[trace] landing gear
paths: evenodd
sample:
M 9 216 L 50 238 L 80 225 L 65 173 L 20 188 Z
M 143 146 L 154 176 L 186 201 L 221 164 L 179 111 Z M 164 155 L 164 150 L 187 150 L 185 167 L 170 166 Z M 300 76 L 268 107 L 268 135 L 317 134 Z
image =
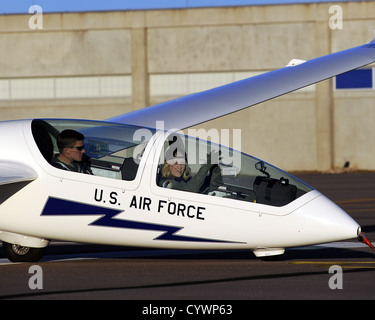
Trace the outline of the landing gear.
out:
M 6 242 L 3 241 L 3 249 L 6 256 L 10 261 L 15 262 L 36 262 L 40 260 L 43 256 L 44 254 L 45 248 L 35 248 L 22 246 L 17 244 L 13 244 Z

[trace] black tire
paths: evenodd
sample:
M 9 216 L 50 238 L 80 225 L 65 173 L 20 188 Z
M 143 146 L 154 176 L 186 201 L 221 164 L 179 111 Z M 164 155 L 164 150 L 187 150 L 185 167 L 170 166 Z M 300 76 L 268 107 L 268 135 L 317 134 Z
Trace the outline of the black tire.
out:
M 10 261 L 15 262 L 36 262 L 40 260 L 43 256 L 44 254 L 45 248 L 35 248 L 22 246 L 5 242 L 3 242 L 3 249 L 6 256 Z

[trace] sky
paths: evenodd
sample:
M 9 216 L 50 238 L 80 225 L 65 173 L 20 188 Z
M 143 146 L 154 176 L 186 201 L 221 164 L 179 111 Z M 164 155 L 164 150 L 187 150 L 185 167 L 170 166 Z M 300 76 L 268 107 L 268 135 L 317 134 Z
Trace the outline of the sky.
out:
M 206 7 L 229 6 L 260 5 L 275 4 L 298 3 L 338 2 L 353 2 L 361 0 L 344 1 L 334 0 L 329 1 L 325 0 L 265 0 L 178 0 L 0 0 L 0 14 L 29 14 L 29 8 L 34 5 L 39 5 L 42 9 L 43 13 L 58 12 L 76 12 L 99 11 L 111 11 L 132 10 L 155 9 L 185 8 Z

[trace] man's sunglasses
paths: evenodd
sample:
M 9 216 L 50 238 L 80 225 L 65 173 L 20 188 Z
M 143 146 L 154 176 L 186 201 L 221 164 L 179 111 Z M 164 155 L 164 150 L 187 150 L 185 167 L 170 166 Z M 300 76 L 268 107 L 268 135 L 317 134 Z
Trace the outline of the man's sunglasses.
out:
M 78 146 L 70 147 L 69 148 L 75 149 L 74 148 L 78 150 L 78 151 L 82 151 L 83 150 L 85 146 L 83 145 L 84 146 L 80 146 L 76 147 Z

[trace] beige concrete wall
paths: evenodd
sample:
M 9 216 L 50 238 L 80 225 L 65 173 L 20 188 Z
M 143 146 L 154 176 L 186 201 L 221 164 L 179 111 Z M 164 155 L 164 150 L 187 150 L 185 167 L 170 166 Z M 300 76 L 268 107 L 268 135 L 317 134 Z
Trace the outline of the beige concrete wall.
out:
M 49 97 L 28 99 L 11 97 L 0 99 L 0 120 L 35 117 L 69 117 L 103 119 L 176 97 L 177 95 L 150 94 L 150 82 L 153 76 L 213 74 L 218 76 L 246 72 L 263 72 L 283 67 L 293 58 L 309 59 L 336 51 L 362 44 L 371 40 L 375 26 L 375 2 L 335 3 L 171 10 L 62 14 L 43 14 L 43 30 L 31 30 L 28 23 L 31 15 L 0 16 L 0 82 L 21 79 L 46 79 L 53 81 L 67 77 L 86 79 L 115 76 L 131 78 L 131 92 L 113 96 L 99 95 L 80 97 Z M 333 80 L 328 80 L 317 85 L 310 90 L 293 93 L 205 124 L 204 128 L 242 129 L 242 150 L 290 171 L 313 170 L 325 171 L 340 168 L 349 160 L 355 169 L 375 170 L 375 108 L 374 104 L 375 90 L 366 90 L 359 92 L 339 92 L 334 90 Z M 343 29 L 331 29 L 328 24 L 331 16 L 328 9 L 333 5 L 339 5 L 343 13 Z

